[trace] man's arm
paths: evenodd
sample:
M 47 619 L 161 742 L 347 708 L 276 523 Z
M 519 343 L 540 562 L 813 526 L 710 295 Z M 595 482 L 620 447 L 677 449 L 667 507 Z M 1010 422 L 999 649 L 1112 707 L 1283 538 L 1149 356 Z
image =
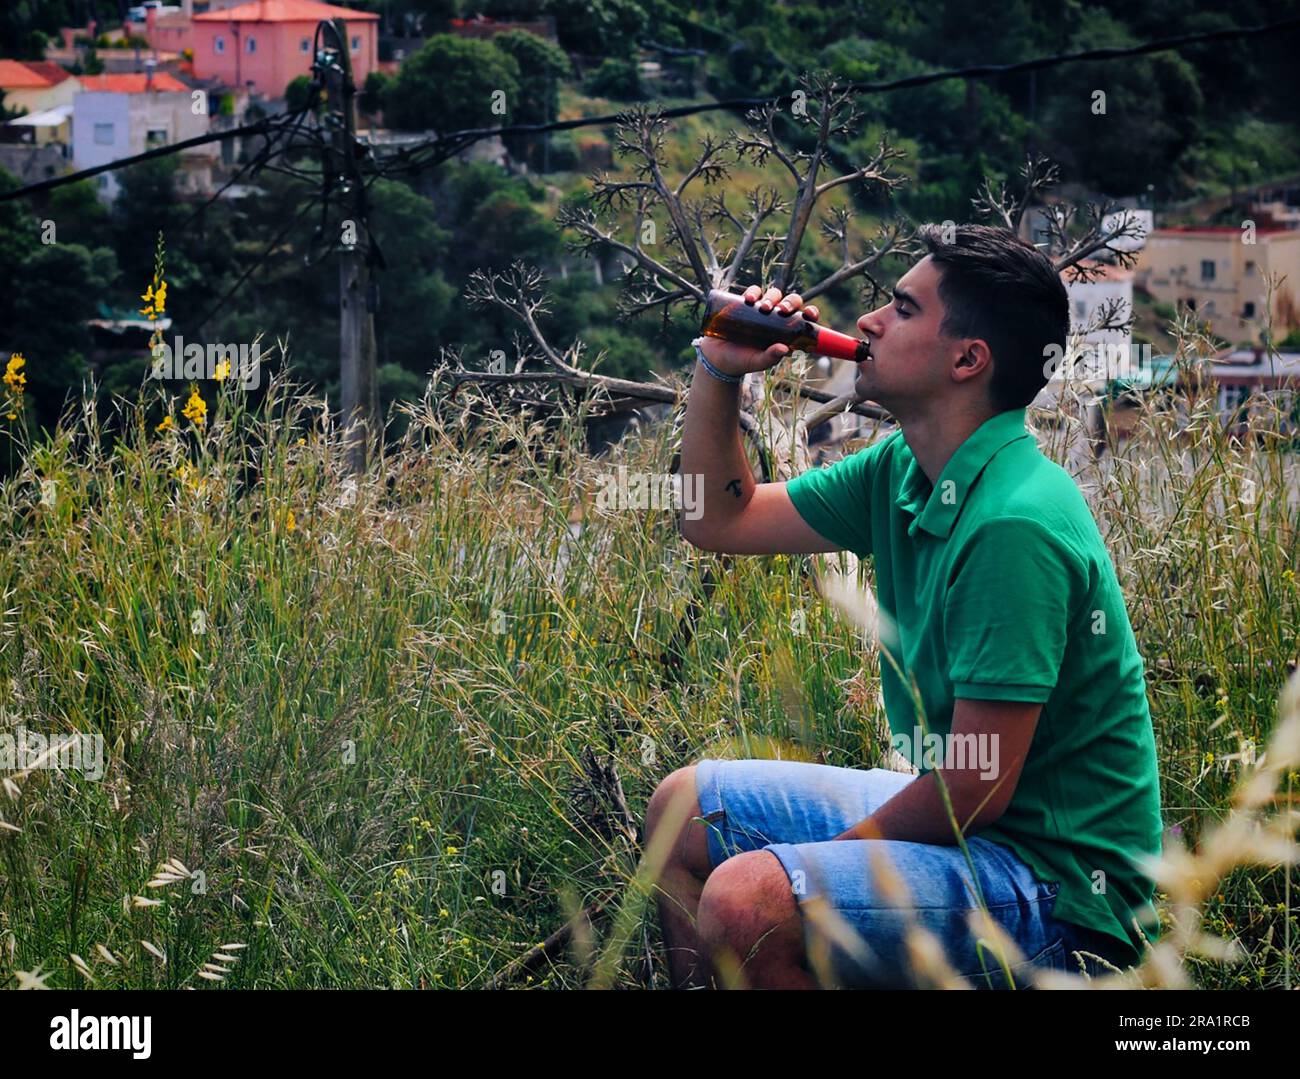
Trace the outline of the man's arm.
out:
M 958 840 L 937 779 L 940 771 L 963 835 L 971 835 L 1000 818 L 1011 801 L 1041 713 L 1042 703 L 958 699 L 955 703 L 951 737 L 946 741 L 944 766 L 915 780 L 883 804 L 876 812 L 834 839 L 885 839 L 951 845 Z
M 682 536 L 701 549 L 740 554 L 787 554 L 829 552 L 841 549 L 808 525 L 793 505 L 783 483 L 755 484 L 738 429 L 740 385 L 727 384 L 711 376 L 697 360 L 688 396 L 679 467 L 683 475 L 701 475 L 701 516 L 695 520 L 682 519 Z M 762 352 L 707 338 L 702 347 L 711 363 L 728 374 L 767 369 L 789 351 L 783 344 Z M 766 306 L 781 302 L 781 293 L 773 288 L 764 294 L 754 285 L 745 294 Z M 798 309 L 801 302 L 798 296 L 789 296 L 782 305 Z

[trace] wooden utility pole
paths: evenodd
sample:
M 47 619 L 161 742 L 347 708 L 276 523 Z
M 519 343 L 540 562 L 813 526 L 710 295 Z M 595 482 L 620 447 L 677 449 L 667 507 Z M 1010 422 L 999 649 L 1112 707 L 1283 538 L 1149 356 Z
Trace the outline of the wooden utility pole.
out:
M 326 23 L 336 41 L 333 62 L 324 65 L 325 86 L 328 97 L 328 115 L 333 126 L 331 171 L 338 177 L 343 212 L 339 238 L 340 366 L 343 430 L 350 443 L 349 461 L 352 472 L 363 473 L 379 433 L 376 349 L 374 322 L 375 292 L 370 273 L 371 242 L 368 230 L 366 190 L 356 152 L 355 121 L 355 95 L 346 25 L 341 18 Z

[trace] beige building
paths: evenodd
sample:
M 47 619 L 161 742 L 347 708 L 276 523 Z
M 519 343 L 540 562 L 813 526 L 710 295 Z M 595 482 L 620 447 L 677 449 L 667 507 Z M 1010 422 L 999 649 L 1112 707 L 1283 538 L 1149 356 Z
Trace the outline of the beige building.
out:
M 1135 283 L 1161 302 L 1187 305 L 1212 324 L 1215 332 L 1234 341 L 1256 341 L 1268 322 L 1267 283 L 1270 275 L 1283 275 L 1287 278 L 1274 293 L 1271 314 L 1275 341 L 1300 326 L 1300 303 L 1296 300 L 1300 283 L 1300 231 L 1280 226 L 1260 226 L 1251 230 L 1233 226 L 1164 228 L 1151 231 L 1137 264 Z
M 30 115 L 66 106 L 71 106 L 75 95 L 81 88 L 80 81 L 55 63 L 43 61 L 24 61 L 0 59 L 0 90 L 4 90 L 4 104 L 7 109 L 24 108 Z

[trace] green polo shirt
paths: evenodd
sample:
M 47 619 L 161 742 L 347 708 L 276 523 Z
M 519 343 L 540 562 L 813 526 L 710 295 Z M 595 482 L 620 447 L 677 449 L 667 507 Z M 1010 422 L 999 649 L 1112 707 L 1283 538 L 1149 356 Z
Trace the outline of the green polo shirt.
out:
M 1158 936 L 1151 879 L 1138 867 L 1140 858 L 1160 853 L 1162 825 L 1154 736 L 1139 653 L 1114 569 L 1089 507 L 1067 472 L 1042 454 L 1025 426 L 1024 408 L 992 416 L 957 449 L 933 487 L 900 432 L 826 467 L 808 471 L 787 483 L 790 500 L 809 525 L 840 548 L 874 559 L 877 599 L 893 628 L 880 643 L 917 689 L 927 731 L 948 735 L 956 698 L 1040 702 L 1044 705 L 1014 796 L 1001 819 L 977 834 L 1011 848 L 1044 882 L 1060 882 L 1054 917 L 1115 936 L 1138 953 L 1142 937 L 1133 925 L 1135 917 L 1151 941 Z M 889 661 L 881 656 L 883 698 L 895 742 L 923 772 L 944 757 L 927 749 L 918 734 L 917 701 Z

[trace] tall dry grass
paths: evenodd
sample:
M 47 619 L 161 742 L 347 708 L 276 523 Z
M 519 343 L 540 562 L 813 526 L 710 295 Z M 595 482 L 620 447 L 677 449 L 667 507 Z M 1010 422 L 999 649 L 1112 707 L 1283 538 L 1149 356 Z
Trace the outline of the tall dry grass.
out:
M 606 913 L 518 985 L 665 985 L 653 908 L 654 863 L 643 861 L 636 834 L 649 793 L 670 770 L 703 754 L 800 756 L 842 765 L 878 766 L 890 751 L 878 716 L 878 655 L 818 594 L 804 559 L 740 558 L 722 575 L 679 667 L 663 663 L 710 556 L 682 542 L 671 511 L 601 509 L 593 494 L 615 468 L 663 474 L 676 430 L 648 428 L 599 461 L 587 455 L 581 411 L 548 425 L 479 408 L 476 420 L 435 390 L 405 410 L 406 430 L 359 483 L 347 478 L 345 449 L 324 405 L 277 376 L 259 416 L 225 383 L 202 425 L 180 418 L 178 402 L 146 398 L 102 418 L 88 400 L 0 486 L 0 512 L 11 540 L 0 553 L 2 725 L 104 736 L 108 771 L 101 782 L 46 768 L 8 776 L 0 797 L 0 982 L 62 986 L 479 986 L 596 900 Z M 1293 854 L 1297 711 L 1294 682 L 1280 724 L 1277 702 L 1296 659 L 1296 455 L 1271 441 L 1261 414 L 1257 440 L 1232 443 L 1203 401 L 1193 401 L 1185 427 L 1150 408 L 1115 455 L 1079 465 L 1069 418 L 1041 433 L 1046 450 L 1071 463 L 1109 540 L 1148 667 L 1167 821 L 1176 844 L 1158 878 L 1167 936 L 1136 977 L 1150 984 L 1274 987 L 1293 977 L 1297 917 L 1285 863 Z M 921 940 L 917 962 L 940 982 L 950 974 Z M 161 407 L 175 417 L 171 430 L 156 430 Z

